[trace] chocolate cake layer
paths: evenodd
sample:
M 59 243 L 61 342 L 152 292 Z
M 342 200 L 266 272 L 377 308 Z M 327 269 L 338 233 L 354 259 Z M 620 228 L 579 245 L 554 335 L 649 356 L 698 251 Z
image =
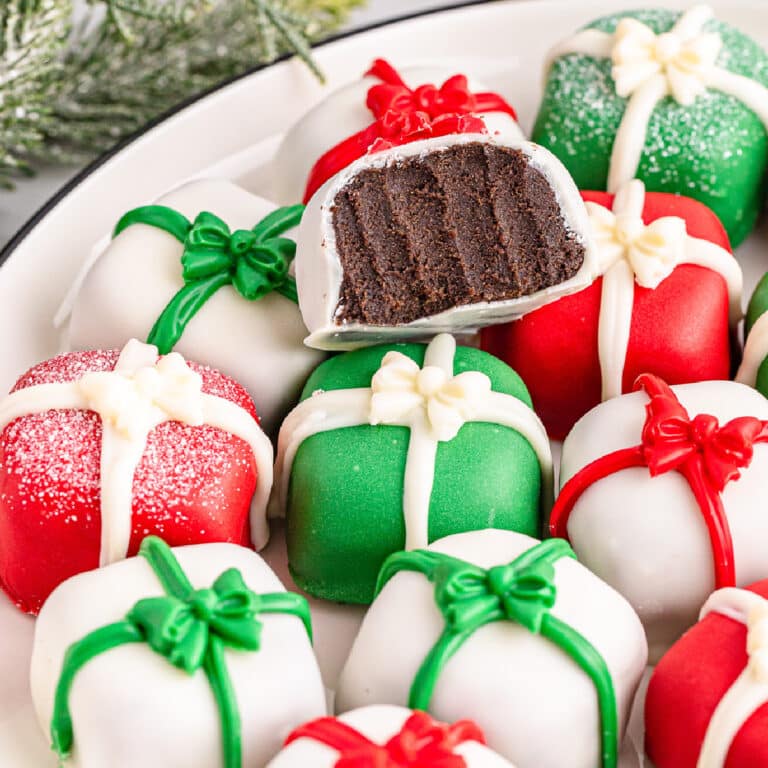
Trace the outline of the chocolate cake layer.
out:
M 521 151 L 488 143 L 474 142 L 403 159 L 385 167 L 362 170 L 336 195 L 332 209 L 337 252 L 343 271 L 336 321 L 378 325 L 404 324 L 460 305 L 519 298 L 570 279 L 579 271 L 584 259 L 584 247 L 566 227 L 556 196 L 546 177 L 530 164 L 528 157 Z

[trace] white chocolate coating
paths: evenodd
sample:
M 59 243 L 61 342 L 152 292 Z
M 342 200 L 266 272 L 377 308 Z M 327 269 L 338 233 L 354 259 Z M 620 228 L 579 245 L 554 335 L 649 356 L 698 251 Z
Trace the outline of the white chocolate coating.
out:
M 575 504 L 568 523 L 568 535 L 580 561 L 624 595 L 636 609 L 646 629 L 652 662 L 658 659 L 685 630 L 696 622 L 699 608 L 715 587 L 713 557 L 706 524 L 688 484 L 678 472 L 672 471 L 652 478 L 646 468 L 630 468 L 611 475 L 590 486 Z M 768 444 L 755 444 L 751 466 L 741 470 L 741 479 L 729 483 L 721 495 L 733 538 L 737 585 L 745 585 L 768 577 L 768 520 L 759 502 L 768 492 Z M 638 391 L 599 404 L 578 421 L 563 444 L 560 478 L 561 486 L 586 464 L 613 451 L 639 445 L 648 396 Z M 768 400 L 746 385 L 725 381 L 711 381 L 671 387 L 692 418 L 701 412 L 716 416 L 722 424 L 736 417 L 746 415 L 768 420 Z
M 753 324 L 746 338 L 742 361 L 735 377 L 736 381 L 755 387 L 760 367 L 768 355 L 768 312 L 764 312 Z
M 483 326 L 507 322 L 565 295 L 581 290 L 590 284 L 599 274 L 598 256 L 592 240 L 585 206 L 571 177 L 557 158 L 547 150 L 530 142 L 502 135 L 461 134 L 414 142 L 360 158 L 328 181 L 314 194 L 308 205 L 299 229 L 296 263 L 296 278 L 302 315 L 310 334 L 305 343 L 320 349 L 350 349 L 360 345 L 418 339 L 444 332 L 475 330 Z M 584 262 L 575 276 L 561 283 L 517 299 L 467 304 L 406 324 L 394 326 L 376 326 L 357 323 L 338 324 L 335 320 L 342 278 L 342 267 L 336 251 L 336 240 L 332 217 L 332 205 L 337 193 L 364 169 L 384 167 L 405 158 L 444 150 L 450 147 L 479 141 L 521 151 L 527 156 L 531 165 L 545 176 L 554 190 L 566 227 L 575 233 L 585 247 Z
M 300 202 L 303 198 L 309 173 L 319 158 L 344 139 L 366 128 L 375 120 L 366 103 L 368 88 L 381 82 L 378 78 L 368 76 L 355 81 L 332 92 L 309 111 L 286 133 L 274 158 L 272 169 L 272 198 L 284 205 Z M 405 67 L 399 72 L 410 89 L 429 83 L 439 87 L 449 78 L 458 73 L 448 67 Z M 523 135 L 517 122 L 508 114 L 498 112 L 481 115 L 490 133 L 499 132 L 512 137 L 522 139 Z M 468 87 L 474 93 L 491 90 L 483 84 L 468 77 Z
M 69 698 L 74 728 L 74 750 L 70 765 L 77 768 L 218 768 L 222 765 L 221 731 L 218 710 L 208 681 L 202 669 L 189 676 L 144 644 L 132 644 L 110 650 L 88 662 L 76 675 Z M 226 651 L 227 666 L 240 708 L 244 766 L 263 766 L 279 749 L 287 734 L 301 723 L 325 714 L 325 694 L 314 654 L 302 622 L 295 616 L 261 613 L 262 643 L 259 652 Z M 55 690 L 66 648 L 95 629 L 122 619 L 140 598 L 165 595 L 149 564 L 140 556 L 107 567 L 75 576 L 58 587 L 44 605 L 36 624 L 31 671 L 31 688 L 38 719 L 46 736 L 49 731 Z M 195 588 L 208 588 L 226 568 L 238 568 L 249 587 L 259 594 L 285 590 L 276 576 L 260 557 L 248 549 L 229 544 L 208 544 L 177 548 L 172 550 Z
M 400 706 L 374 705 L 354 710 L 339 716 L 339 720 L 355 729 L 375 743 L 384 744 L 394 735 L 398 733 L 414 711 Z M 337 751 L 319 742 L 306 738 L 300 738 L 288 745 L 268 764 L 267 768 L 334 768 L 339 755 Z M 475 741 L 467 741 L 457 746 L 453 751 L 464 758 L 467 768 L 515 768 L 510 763 L 487 747 Z
M 596 691 L 589 677 L 565 652 L 551 642 L 511 622 L 496 622 L 479 629 L 446 664 L 436 685 L 429 712 L 437 718 L 449 722 L 463 717 L 474 720 L 485 733 L 488 745 L 520 768 L 595 768 L 599 763 L 599 717 Z M 413 677 L 445 626 L 434 600 L 434 585 L 419 573 L 399 572 L 387 584 L 369 609 L 340 678 L 337 694 L 337 712 L 374 703 L 406 704 Z M 623 733 L 637 686 L 646 664 L 647 652 L 642 626 L 628 602 L 572 558 L 564 558 L 555 563 L 557 600 L 552 613 L 579 631 L 603 657 L 611 673 L 617 697 L 620 729 Z M 428 547 L 485 567 L 507 563 L 536 544 L 536 539 L 512 532 L 489 529 L 449 536 Z
M 238 380 L 251 393 L 266 433 L 275 434 L 281 419 L 297 399 L 308 374 L 323 360 L 323 355 L 302 345 L 306 331 L 297 307 L 289 300 L 274 292 L 256 301 L 246 301 L 231 285 L 219 289 L 190 321 L 175 349 L 186 357 L 211 366 Z M 145 225 L 132 225 L 115 238 L 80 279 L 81 283 L 74 296 L 66 339 L 67 349 L 120 348 L 130 338 L 146 339 L 157 318 L 183 284 L 181 265 L 182 244 L 165 231 Z M 276 206 L 225 180 L 203 180 L 189 183 L 160 198 L 157 203 L 173 208 L 192 220 L 205 209 L 223 218 L 232 229 L 250 229 Z

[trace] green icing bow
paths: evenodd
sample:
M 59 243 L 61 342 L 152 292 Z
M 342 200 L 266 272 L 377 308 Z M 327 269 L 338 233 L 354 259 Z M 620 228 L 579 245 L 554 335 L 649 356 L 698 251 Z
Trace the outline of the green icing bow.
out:
M 261 613 L 283 613 L 298 617 L 303 623 L 311 640 L 311 622 L 307 600 L 293 593 L 256 594 L 247 587 L 239 571 L 231 568 L 218 577 L 210 589 L 194 590 L 169 547 L 160 538 L 149 536 L 141 544 L 140 555 L 146 558 L 168 595 L 139 600 L 122 621 L 97 629 L 68 648 L 56 690 L 51 728 L 53 746 L 62 761 L 71 753 L 74 736 L 69 703 L 69 694 L 76 675 L 85 664 L 102 653 L 129 643 L 146 643 L 172 665 L 192 675 L 202 668 L 208 679 L 218 706 L 222 730 L 224 768 L 241 768 L 241 724 L 235 692 L 226 667 L 225 647 L 254 652 L 260 649 L 262 624 L 258 617 Z
M 538 544 L 507 564 L 484 569 L 459 559 L 430 550 L 398 552 L 387 558 L 379 575 L 376 593 L 399 571 L 413 571 L 423 574 L 434 586 L 434 599 L 445 621 L 443 632 L 424 660 L 412 683 L 408 706 L 413 709 L 428 710 L 437 681 L 444 667 L 461 646 L 481 627 L 497 621 L 514 622 L 554 643 L 570 656 L 591 679 L 596 688 L 601 719 L 601 736 L 602 768 L 616 768 L 618 757 L 618 717 L 615 693 L 610 673 L 602 656 L 582 635 L 551 613 L 556 601 L 555 562 L 563 557 L 575 558 L 574 552 L 564 539 L 551 539 Z
M 231 285 L 245 300 L 256 301 L 274 290 L 297 304 L 298 299 L 295 281 L 288 271 L 296 250 L 295 242 L 281 235 L 299 223 L 304 209 L 303 204 L 280 208 L 265 216 L 253 229 L 231 231 L 225 221 L 210 212 L 200 212 L 193 223 L 179 212 L 160 204 L 135 208 L 121 218 L 114 231 L 115 237 L 132 224 L 143 224 L 164 230 L 184 245 L 181 260 L 184 285 L 169 302 L 152 328 L 146 341 L 158 347 L 160 354 L 168 354 L 179 340 L 189 322 L 215 292 L 226 285 Z

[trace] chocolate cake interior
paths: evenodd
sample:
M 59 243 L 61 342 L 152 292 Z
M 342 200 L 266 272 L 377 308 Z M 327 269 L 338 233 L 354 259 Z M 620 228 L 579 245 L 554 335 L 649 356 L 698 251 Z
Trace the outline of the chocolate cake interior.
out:
M 524 152 L 488 143 L 474 142 L 400 160 L 386 167 L 363 170 L 336 194 L 332 208 L 336 247 L 343 271 L 336 321 L 383 325 L 404 324 L 463 304 L 519 298 L 574 277 L 584 261 L 584 247 L 566 226 L 554 192 L 546 177 L 532 165 Z

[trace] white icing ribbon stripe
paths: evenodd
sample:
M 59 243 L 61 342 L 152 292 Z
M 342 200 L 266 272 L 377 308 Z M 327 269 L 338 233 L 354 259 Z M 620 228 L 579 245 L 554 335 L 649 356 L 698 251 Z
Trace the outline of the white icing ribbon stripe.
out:
M 406 531 L 405 550 L 428 546 L 429 507 L 434 481 L 436 455 L 439 443 L 453 439 L 466 422 L 487 422 L 510 427 L 527 439 L 537 455 L 541 469 L 541 488 L 545 505 L 551 501 L 553 474 L 550 447 L 543 425 L 534 412 L 516 397 L 492 391 L 490 380 L 484 373 L 473 371 L 453 375 L 456 342 L 450 334 L 440 334 L 426 348 L 423 368 L 401 353 L 391 351 L 386 354 L 379 369 L 373 377 L 370 388 L 355 388 L 317 392 L 297 406 L 285 420 L 279 434 L 276 467 L 277 502 L 281 511 L 285 511 L 292 465 L 299 446 L 311 435 L 352 426 L 385 424 L 408 427 L 410 431 L 404 478 L 403 513 Z
M 77 381 L 32 386 L 13 392 L 0 402 L 0 431 L 17 418 L 56 409 L 88 410 L 99 414 L 102 424 L 102 439 L 100 463 L 101 526 L 100 567 L 126 558 L 132 530 L 133 476 L 142 458 L 149 435 L 155 427 L 167 421 L 176 421 L 192 426 L 206 425 L 218 428 L 245 441 L 252 450 L 258 475 L 257 488 L 251 503 L 251 531 L 254 547 L 264 547 L 268 538 L 266 508 L 272 484 L 272 446 L 258 424 L 246 410 L 231 401 L 202 392 L 202 376 L 190 369 L 180 354 L 174 352 L 159 359 L 157 348 L 134 339 L 126 343 L 112 371 L 86 373 Z
M 729 297 L 729 321 L 734 328 L 741 318 L 742 272 L 737 262 L 727 250 L 707 240 L 692 237 L 687 234 L 685 221 L 679 217 L 662 217 L 645 226 L 642 217 L 645 201 L 645 187 L 640 180 L 632 180 L 621 187 L 614 198 L 612 210 L 588 201 L 586 205 L 603 276 L 598 333 L 598 344 L 603 401 L 622 394 L 622 381 L 629 342 L 634 300 L 634 284 L 654 290 L 680 265 L 687 264 L 702 266 L 720 274 L 726 283 Z
M 710 720 L 697 764 L 697 768 L 723 768 L 734 738 L 747 720 L 759 707 L 768 702 L 768 600 L 748 590 L 733 588 L 724 588 L 713 593 L 702 608 L 700 619 L 715 611 L 747 626 L 747 649 L 749 660 L 744 670 L 719 702 Z
M 759 370 L 768 355 L 768 312 L 763 312 L 754 323 L 746 337 L 742 361 L 735 377 L 735 381 L 755 387 Z
M 635 177 L 645 143 L 648 124 L 652 113 L 660 100 L 669 95 L 684 107 L 690 105 L 709 88 L 734 97 L 754 112 L 768 129 L 768 89 L 750 78 L 731 72 L 715 64 L 723 44 L 719 34 L 703 32 L 703 27 L 715 14 L 707 5 L 697 5 L 682 14 L 669 32 L 657 35 L 646 25 L 633 18 L 621 18 L 613 34 L 594 29 L 583 30 L 554 48 L 548 56 L 547 72 L 555 59 L 568 54 L 579 54 L 599 58 L 610 58 L 613 65 L 611 71 L 617 94 L 629 100 L 617 132 L 611 154 L 607 186 L 608 192 L 615 192 L 626 182 Z

